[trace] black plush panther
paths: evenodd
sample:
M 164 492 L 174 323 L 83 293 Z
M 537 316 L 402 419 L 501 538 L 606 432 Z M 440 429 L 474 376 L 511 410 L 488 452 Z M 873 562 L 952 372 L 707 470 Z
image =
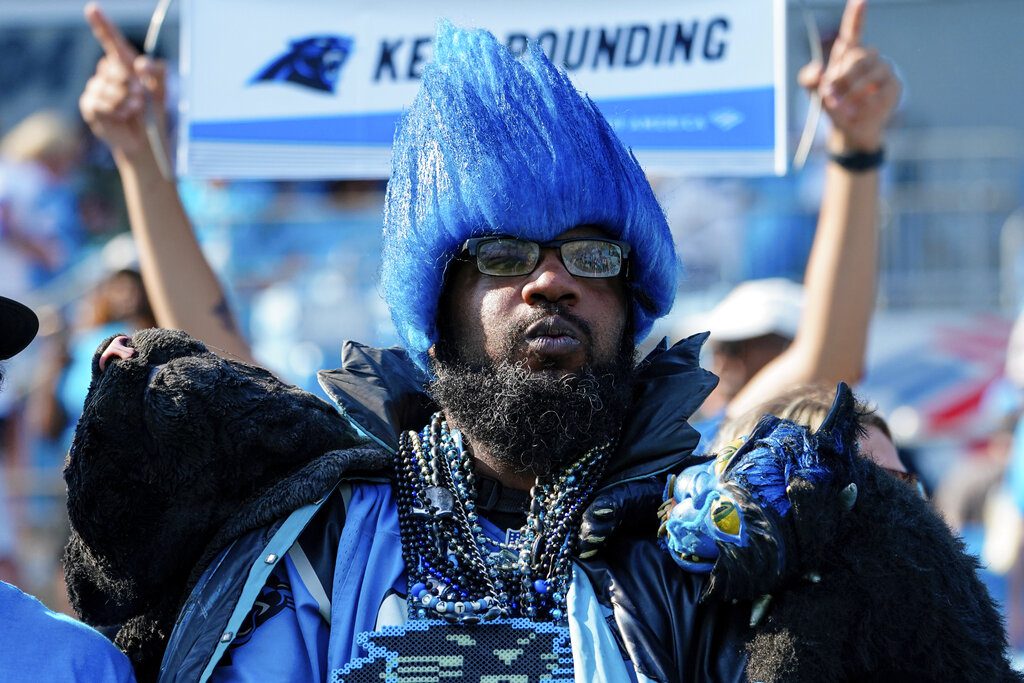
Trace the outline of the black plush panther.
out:
M 843 383 L 828 417 L 816 433 L 789 421 L 766 416 L 741 448 L 726 449 L 714 461 L 687 469 L 669 482 L 661 532 L 668 551 L 683 569 L 710 575 L 704 599 L 750 601 L 754 631 L 747 645 L 749 680 L 766 682 L 835 681 L 1024 681 L 1009 665 L 1001 616 L 976 574 L 978 563 L 916 492 L 856 453 L 859 424 L 852 393 Z
M 276 58 L 253 77 L 249 83 L 268 81 L 287 81 L 319 91 L 331 93 L 335 92 L 341 68 L 353 49 L 353 39 L 347 36 L 331 35 L 321 35 L 297 39 L 290 43 L 288 51 Z
M 94 358 L 93 379 L 65 470 L 72 535 L 64 558 L 71 603 L 86 622 L 116 632 L 115 642 L 131 657 L 139 681 L 154 680 L 166 640 L 199 570 L 232 540 L 318 498 L 343 469 L 354 467 L 381 468 L 386 461 L 378 449 L 367 449 L 332 405 L 282 382 L 265 370 L 216 357 L 201 343 L 176 330 L 146 330 L 134 334 L 135 357 L 113 363 L 101 373 Z

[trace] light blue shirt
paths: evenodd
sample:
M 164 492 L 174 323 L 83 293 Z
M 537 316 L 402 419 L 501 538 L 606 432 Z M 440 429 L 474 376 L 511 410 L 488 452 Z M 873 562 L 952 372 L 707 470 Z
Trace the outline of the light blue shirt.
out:
M 133 683 L 135 679 L 130 663 L 126 656 L 101 634 L 88 626 L 69 617 L 49 610 L 35 598 L 4 582 L 0 582 L 0 681 L 47 681 L 101 683 Z

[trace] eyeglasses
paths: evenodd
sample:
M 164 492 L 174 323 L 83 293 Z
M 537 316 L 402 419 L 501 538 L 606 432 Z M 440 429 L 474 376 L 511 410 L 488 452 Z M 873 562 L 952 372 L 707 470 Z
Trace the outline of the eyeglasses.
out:
M 489 276 L 505 277 L 529 275 L 538 266 L 542 249 L 557 248 L 561 262 L 569 273 L 574 276 L 588 278 L 609 278 L 618 276 L 623 270 L 630 252 L 630 244 L 620 241 L 601 238 L 585 237 L 539 242 L 504 236 L 488 236 L 468 239 L 463 245 L 463 252 L 475 258 L 478 271 Z

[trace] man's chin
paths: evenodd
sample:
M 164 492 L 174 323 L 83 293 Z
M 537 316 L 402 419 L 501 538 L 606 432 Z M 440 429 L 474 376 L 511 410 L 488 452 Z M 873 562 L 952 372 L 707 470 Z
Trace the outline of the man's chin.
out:
M 539 474 L 549 472 L 610 438 L 621 423 L 632 394 L 632 363 L 627 355 L 596 368 L 586 352 L 575 354 L 538 353 L 527 344 L 522 344 L 505 355 L 503 361 L 495 363 L 467 362 L 464 358 L 448 359 L 444 353 L 434 359 L 435 379 L 430 389 L 437 404 L 468 438 L 469 443 L 481 446 L 508 472 Z

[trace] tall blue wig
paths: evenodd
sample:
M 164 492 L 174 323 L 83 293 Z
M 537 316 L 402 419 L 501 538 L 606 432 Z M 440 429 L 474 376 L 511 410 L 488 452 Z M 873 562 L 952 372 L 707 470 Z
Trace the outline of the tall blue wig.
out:
M 635 157 L 624 147 L 591 100 L 577 92 L 565 74 L 555 68 L 535 42 L 518 59 L 484 30 L 462 30 L 442 21 L 436 37 L 433 62 L 424 69 L 420 91 L 396 132 L 391 175 L 385 202 L 381 288 L 400 336 L 418 365 L 427 368 L 427 350 L 438 340 L 436 318 L 446 265 L 470 236 L 508 234 L 544 242 L 575 226 L 594 225 L 631 244 L 631 295 L 636 341 L 648 334 L 655 319 L 668 313 L 675 295 L 678 265 L 667 221 Z

